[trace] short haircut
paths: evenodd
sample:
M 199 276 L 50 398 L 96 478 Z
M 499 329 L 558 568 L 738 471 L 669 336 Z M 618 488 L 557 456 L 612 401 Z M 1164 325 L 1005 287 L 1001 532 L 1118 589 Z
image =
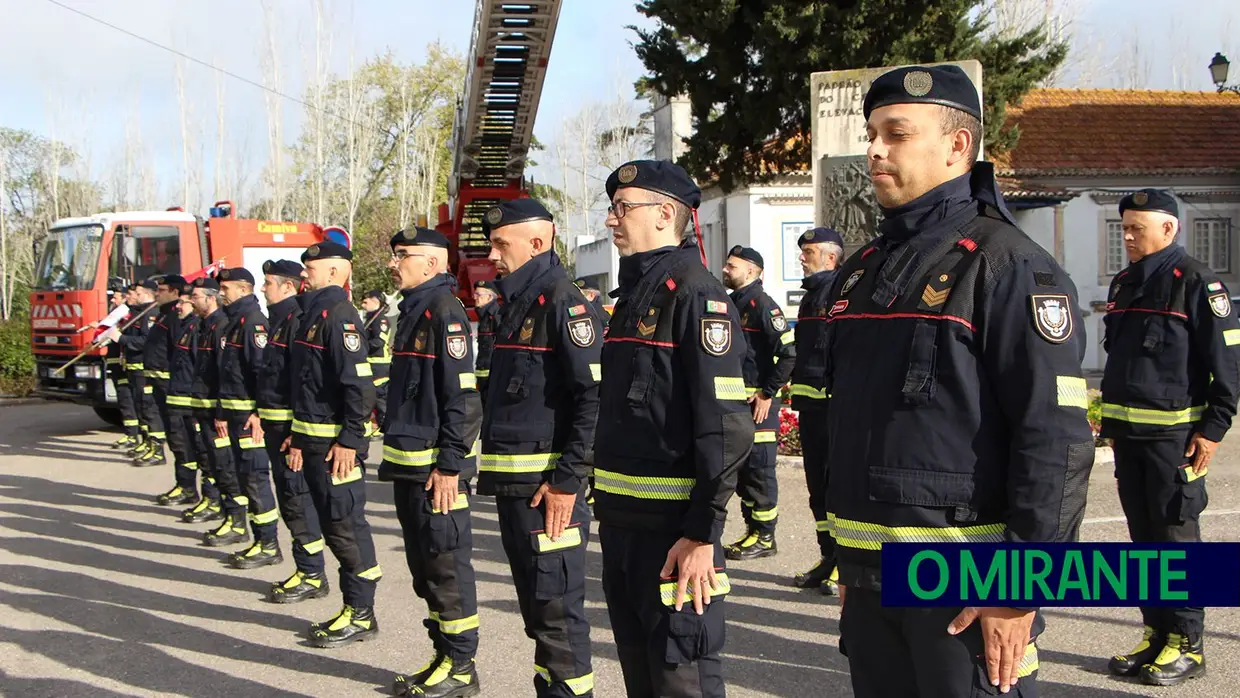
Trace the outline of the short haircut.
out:
M 944 106 L 941 110 L 941 117 L 940 122 L 943 135 L 948 135 L 960 129 L 968 130 L 972 137 L 968 161 L 970 166 L 977 161 L 980 151 L 982 132 L 981 122 L 975 117 L 961 110 Z
M 843 262 L 844 258 L 844 249 L 839 245 L 834 242 L 823 243 L 825 251 L 830 253 L 834 253 L 838 261 Z
M 682 202 L 670 196 L 657 192 L 646 190 L 651 197 L 651 201 L 659 203 L 672 203 L 675 212 L 674 215 L 673 225 L 678 236 L 683 239 L 686 229 L 692 218 L 692 212 L 690 208 Z
M 199 288 L 195 289 L 203 291 L 203 295 L 209 298 L 216 297 L 220 295 L 220 291 L 218 289 L 210 288 Z

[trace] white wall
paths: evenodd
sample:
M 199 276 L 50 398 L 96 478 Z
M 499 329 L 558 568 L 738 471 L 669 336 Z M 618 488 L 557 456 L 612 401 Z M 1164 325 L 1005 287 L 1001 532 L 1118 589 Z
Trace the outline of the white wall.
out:
M 617 282 L 619 258 L 609 236 L 605 236 L 586 245 L 579 245 L 575 252 L 575 271 L 577 277 L 598 276 L 604 280 L 600 283 L 600 289 L 604 295 L 616 288 Z

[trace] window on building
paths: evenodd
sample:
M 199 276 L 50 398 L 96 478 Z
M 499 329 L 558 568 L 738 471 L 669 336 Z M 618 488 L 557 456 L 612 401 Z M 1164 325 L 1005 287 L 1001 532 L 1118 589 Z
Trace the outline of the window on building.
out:
M 1195 219 L 1193 233 L 1194 257 L 1208 265 L 1211 270 L 1217 273 L 1230 273 L 1231 229 L 1231 219 L 1225 218 Z
M 1106 266 L 1106 275 L 1114 275 L 1123 270 L 1127 264 L 1127 258 L 1123 238 L 1123 225 L 1121 220 L 1107 220 L 1105 236 Z

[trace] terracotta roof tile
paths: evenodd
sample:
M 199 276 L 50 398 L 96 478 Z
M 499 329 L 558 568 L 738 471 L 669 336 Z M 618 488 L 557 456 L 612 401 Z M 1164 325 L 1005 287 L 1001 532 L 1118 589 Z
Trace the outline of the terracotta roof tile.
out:
M 1240 94 L 1183 91 L 1035 89 L 1028 93 L 1019 107 L 1008 107 L 1008 119 L 1020 126 L 1021 134 L 1015 150 L 995 159 L 996 168 L 1004 175 L 1034 176 L 1117 174 L 1216 174 L 1240 172 Z

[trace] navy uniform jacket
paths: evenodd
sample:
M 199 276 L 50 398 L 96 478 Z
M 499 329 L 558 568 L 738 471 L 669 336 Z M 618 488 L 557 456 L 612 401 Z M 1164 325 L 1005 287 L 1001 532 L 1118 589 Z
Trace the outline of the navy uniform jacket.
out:
M 178 332 L 173 340 L 171 352 L 167 403 L 170 407 L 189 408 L 193 406 L 191 396 L 196 378 L 197 334 L 201 318 L 192 313 L 183 319 L 178 318 Z
M 387 308 L 382 306 L 379 310 L 367 312 L 364 326 L 366 330 L 368 361 L 371 365 L 375 386 L 377 387 L 388 383 L 391 360 L 391 352 L 388 344 L 390 335 L 390 322 L 386 316 Z
M 595 513 L 601 524 L 658 531 L 678 531 L 684 537 L 703 542 L 718 542 L 723 532 L 727 502 L 735 490 L 738 470 L 752 448 L 755 429 L 741 373 L 746 347 L 740 337 L 739 317 L 722 284 L 701 265 L 697 248 L 688 243 L 675 247 L 666 247 L 621 259 L 619 298 L 609 323 L 602 359 L 604 367 L 595 448 Z
M 482 433 L 479 491 L 483 495 L 530 496 L 545 482 L 562 491 L 579 492 L 587 474 L 587 461 L 593 446 L 601 379 L 602 325 L 569 277 L 553 251 L 535 257 L 497 283 L 505 301 L 496 334 Z
M 1095 448 L 1086 416 L 1086 385 L 1080 365 L 1085 349 L 1075 286 L 1054 259 L 1013 225 L 1004 210 L 979 200 L 966 188 L 964 198 L 937 210 L 952 212 L 937 223 L 882 235 L 851 256 L 838 275 L 829 319 L 828 382 L 828 529 L 837 542 L 840 584 L 881 589 L 880 548 L 886 542 L 1066 542 L 1077 538 Z
M 460 474 L 466 481 L 471 477 L 481 421 L 481 400 L 477 390 L 468 314 L 454 294 L 455 282 L 452 276 L 441 274 L 413 289 L 403 290 L 398 323 L 384 425 L 384 457 L 378 476 L 383 480 L 399 479 L 424 482 L 434 468 L 446 475 Z
M 837 274 L 835 269 L 815 273 L 802 280 L 802 288 L 806 290 L 798 308 L 798 320 L 794 329 L 796 346 L 801 347 L 792 371 L 790 391 L 793 409 L 799 411 L 807 409 L 826 407 L 828 396 L 823 387 L 828 334 L 826 322 L 831 300 L 831 290 Z
M 1104 346 L 1108 354 L 1102 386 L 1102 435 L 1107 438 L 1179 434 L 1195 430 L 1211 441 L 1220 442 L 1232 424 L 1240 388 L 1240 330 L 1227 287 L 1204 264 L 1188 256 L 1183 248 L 1176 244 L 1140 260 L 1115 276 L 1109 290 Z
M 170 379 L 170 363 L 172 346 L 179 333 L 179 325 L 181 321 L 178 315 L 179 302 L 171 302 L 160 305 L 153 323 L 149 329 L 145 343 L 143 361 L 147 377 L 165 381 Z
M 747 286 L 732 293 L 731 298 L 739 313 L 747 349 L 743 369 L 743 376 L 747 390 L 754 390 L 769 398 L 777 396 L 791 374 L 796 360 L 796 352 L 793 332 L 789 327 L 780 307 L 764 290 L 761 280 L 756 280 Z
M 224 342 L 219 361 L 220 381 L 218 419 L 244 419 L 257 410 L 257 386 L 262 370 L 263 354 L 269 338 L 267 317 L 263 314 L 256 296 L 250 294 L 224 307 L 224 312 L 230 321 L 225 329 Z
M 144 355 L 147 336 L 154 321 L 155 311 L 152 311 L 123 330 L 117 342 L 122 349 L 122 355 L 127 370 L 144 370 Z M 147 310 L 152 304 L 147 303 L 133 306 L 126 322 Z
M 347 293 L 342 287 L 330 286 L 304 295 L 304 311 L 292 351 L 292 408 L 294 412 L 292 446 L 297 448 L 334 442 L 345 448 L 362 451 L 367 442 L 365 425 L 373 410 L 376 396 L 358 312 L 349 301 Z
M 222 309 L 217 309 L 214 313 L 200 320 L 195 353 L 195 379 L 192 389 L 193 407 L 201 409 L 210 409 L 214 413 L 218 405 L 219 389 L 219 356 L 223 347 L 228 319 Z
M 478 378 L 489 378 L 492 358 L 493 347 L 496 340 L 495 333 L 499 315 L 502 309 L 501 302 L 498 298 L 477 311 L 478 317 L 477 343 L 478 347 L 475 372 Z
M 262 356 L 262 365 L 258 379 L 256 400 L 260 419 L 272 421 L 291 422 L 294 416 L 291 408 L 292 384 L 292 348 L 302 317 L 301 296 L 293 296 L 268 307 L 269 330 Z

